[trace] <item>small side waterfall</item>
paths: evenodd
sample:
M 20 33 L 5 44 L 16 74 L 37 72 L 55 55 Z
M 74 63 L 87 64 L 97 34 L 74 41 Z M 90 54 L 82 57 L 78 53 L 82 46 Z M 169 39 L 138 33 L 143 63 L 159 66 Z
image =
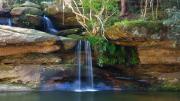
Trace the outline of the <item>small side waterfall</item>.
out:
M 81 39 L 78 43 L 76 52 L 77 58 L 77 81 L 76 79 L 77 83 L 77 89 L 74 90 L 78 92 L 87 91 L 97 91 L 94 88 L 93 72 L 92 60 L 91 47 L 89 42 L 87 41 L 81 41 Z M 85 77 L 87 78 L 84 80 L 80 79 L 82 78 L 82 70 L 85 69 L 87 74 Z M 85 56 L 86 57 L 82 58 L 83 56 L 83 52 L 84 54 L 85 52 Z M 84 47 L 84 52 L 82 50 Z M 84 62 L 82 59 L 85 59 Z
M 0 25 L 5 25 L 12 26 L 12 22 L 11 18 L 0 18 Z
M 44 27 L 45 31 L 52 34 L 56 34 L 58 32 L 55 28 L 52 22 L 47 16 L 43 16 Z
M 11 26 L 12 26 L 12 22 L 11 18 L 8 18 L 8 25 Z

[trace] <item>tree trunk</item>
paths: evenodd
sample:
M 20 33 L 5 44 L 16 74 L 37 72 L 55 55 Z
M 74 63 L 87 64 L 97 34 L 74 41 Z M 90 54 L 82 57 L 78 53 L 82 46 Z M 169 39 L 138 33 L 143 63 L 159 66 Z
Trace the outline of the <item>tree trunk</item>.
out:
M 127 0 L 120 0 L 121 10 L 121 15 L 119 16 L 123 17 L 128 15 L 128 9 L 127 4 Z

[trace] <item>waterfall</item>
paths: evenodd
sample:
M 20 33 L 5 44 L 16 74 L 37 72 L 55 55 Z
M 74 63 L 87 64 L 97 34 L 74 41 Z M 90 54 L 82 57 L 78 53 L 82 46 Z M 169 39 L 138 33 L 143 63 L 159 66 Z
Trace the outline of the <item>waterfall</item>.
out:
M 91 48 L 90 43 L 87 41 L 85 41 L 85 47 L 86 61 L 87 73 L 88 81 L 89 86 L 88 84 L 89 89 L 93 89 L 94 88 L 94 84 L 93 80 L 94 82 L 93 77 L 93 72 L 92 61 Z
M 73 74 L 70 74 L 70 80 L 69 77 L 63 77 L 66 78 L 62 80 L 68 80 L 66 81 L 61 82 L 56 82 L 56 81 L 51 84 L 51 82 L 50 82 L 50 85 L 48 81 L 53 81 L 54 81 L 53 76 L 55 76 L 55 78 L 57 78 L 57 74 L 53 75 L 51 74 L 52 76 L 52 80 L 51 77 L 51 76 L 47 75 L 47 77 L 46 77 L 47 81 L 43 83 L 42 82 L 41 89 L 43 91 L 47 91 L 60 90 L 80 92 L 91 92 L 95 91 L 110 90 L 114 90 L 111 86 L 107 86 L 104 82 L 99 80 L 97 75 L 96 82 L 94 79 L 93 72 L 92 58 L 92 54 L 90 42 L 86 41 L 80 40 L 77 45 L 76 48 L 75 52 L 76 58 L 76 68 L 69 70 L 72 72 L 68 72 L 66 73 L 71 73 Z M 59 74 L 59 73 L 56 69 L 54 72 Z M 46 75 L 44 72 L 42 75 Z M 72 79 L 72 78 L 74 78 L 73 82 Z M 47 78 L 51 78 L 48 80 Z M 49 72 L 48 70 L 47 74 Z M 74 71 L 75 71 L 74 74 L 73 71 Z M 60 71 L 62 71 L 61 69 Z M 62 76 L 61 74 L 60 76 Z M 95 81 L 95 83 L 93 82 Z
M 78 43 L 76 51 L 77 59 L 77 81 L 76 79 L 77 83 L 77 88 L 74 90 L 79 92 L 86 91 L 97 91 L 94 88 L 93 72 L 92 60 L 91 47 L 89 42 L 87 41 L 81 41 L 81 39 Z M 86 76 L 86 80 L 83 81 L 81 78 L 82 78 L 82 70 L 85 68 L 87 74 Z M 85 58 L 81 58 L 83 57 L 83 53 L 86 53 L 85 54 Z M 84 52 L 82 50 L 84 47 Z M 82 59 L 85 59 L 83 62 Z
M 10 18 L 8 18 L 8 25 L 11 26 L 12 26 L 12 22 Z
M 47 16 L 43 16 L 44 28 L 46 31 L 47 32 L 52 34 L 56 34 L 58 32 L 55 28 L 52 22 Z
M 12 26 L 12 23 L 11 18 L 0 18 L 0 25 L 5 25 Z

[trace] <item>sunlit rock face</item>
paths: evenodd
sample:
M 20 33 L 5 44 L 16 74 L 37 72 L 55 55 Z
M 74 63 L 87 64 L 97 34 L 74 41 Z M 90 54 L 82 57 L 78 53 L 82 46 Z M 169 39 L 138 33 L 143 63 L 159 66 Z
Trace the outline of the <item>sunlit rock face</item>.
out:
M 58 50 L 60 47 L 56 45 L 55 46 L 56 41 L 56 37 L 43 32 L 38 31 L 31 29 L 26 29 L 14 27 L 4 26 L 0 26 L 0 37 L 1 35 L 0 42 L 0 49 L 1 51 L 0 56 L 12 55 L 14 54 L 29 53 L 36 52 L 41 53 L 45 53 Z
M 76 45 L 77 41 L 73 39 L 57 36 L 51 35 L 47 33 L 39 31 L 33 29 L 29 29 L 17 27 L 12 27 L 8 26 L 0 25 L 0 69 L 1 67 L 0 74 L 0 84 L 4 84 L 5 85 L 0 85 L 0 91 L 23 91 L 40 90 L 41 83 L 43 82 L 42 79 L 43 76 L 42 73 L 44 69 L 53 70 L 64 71 L 62 70 L 69 68 L 64 64 L 73 64 L 75 60 L 75 55 L 72 50 Z
M 147 27 L 140 25 L 142 26 L 137 25 L 139 26 L 133 25 L 135 26 L 127 26 L 119 24 L 115 25 L 111 27 L 107 28 L 106 33 L 106 35 L 108 39 L 113 41 L 114 43 L 125 46 L 147 46 L 153 44 L 153 45 L 158 44 L 160 43 L 156 41 L 166 40 L 168 39 L 164 39 L 164 34 L 167 34 L 164 32 L 160 30 L 164 30 L 164 28 L 161 24 L 155 25 L 159 28 L 158 30 L 146 28 Z
M 16 27 L 4 26 L 1 25 L 0 28 L 0 49 L 1 51 L 0 56 L 13 55 L 17 54 L 34 53 L 47 53 L 56 51 L 60 49 L 65 50 L 69 50 L 73 49 L 76 45 L 76 40 L 70 38 L 60 37 L 59 37 L 43 32 L 32 29 L 28 29 Z
M 139 57 L 140 59 L 140 63 L 143 64 L 175 64 L 180 65 L 180 49 L 178 48 L 163 48 L 149 47 L 151 48 L 147 47 L 139 47 L 138 50 Z

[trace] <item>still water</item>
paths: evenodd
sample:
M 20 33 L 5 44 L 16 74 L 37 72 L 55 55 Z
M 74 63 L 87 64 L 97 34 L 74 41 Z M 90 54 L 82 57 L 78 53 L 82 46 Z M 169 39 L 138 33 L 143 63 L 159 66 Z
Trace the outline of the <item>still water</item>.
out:
M 131 93 L 125 93 L 127 92 L 122 93 L 122 92 L 105 91 L 103 92 L 89 92 L 85 93 L 65 92 L 35 92 L 31 93 L 27 92 L 2 93 L 0 93 L 0 101 L 180 101 L 180 93 L 176 92 L 177 93 L 164 93 L 166 92 L 154 93 L 141 92 Z

